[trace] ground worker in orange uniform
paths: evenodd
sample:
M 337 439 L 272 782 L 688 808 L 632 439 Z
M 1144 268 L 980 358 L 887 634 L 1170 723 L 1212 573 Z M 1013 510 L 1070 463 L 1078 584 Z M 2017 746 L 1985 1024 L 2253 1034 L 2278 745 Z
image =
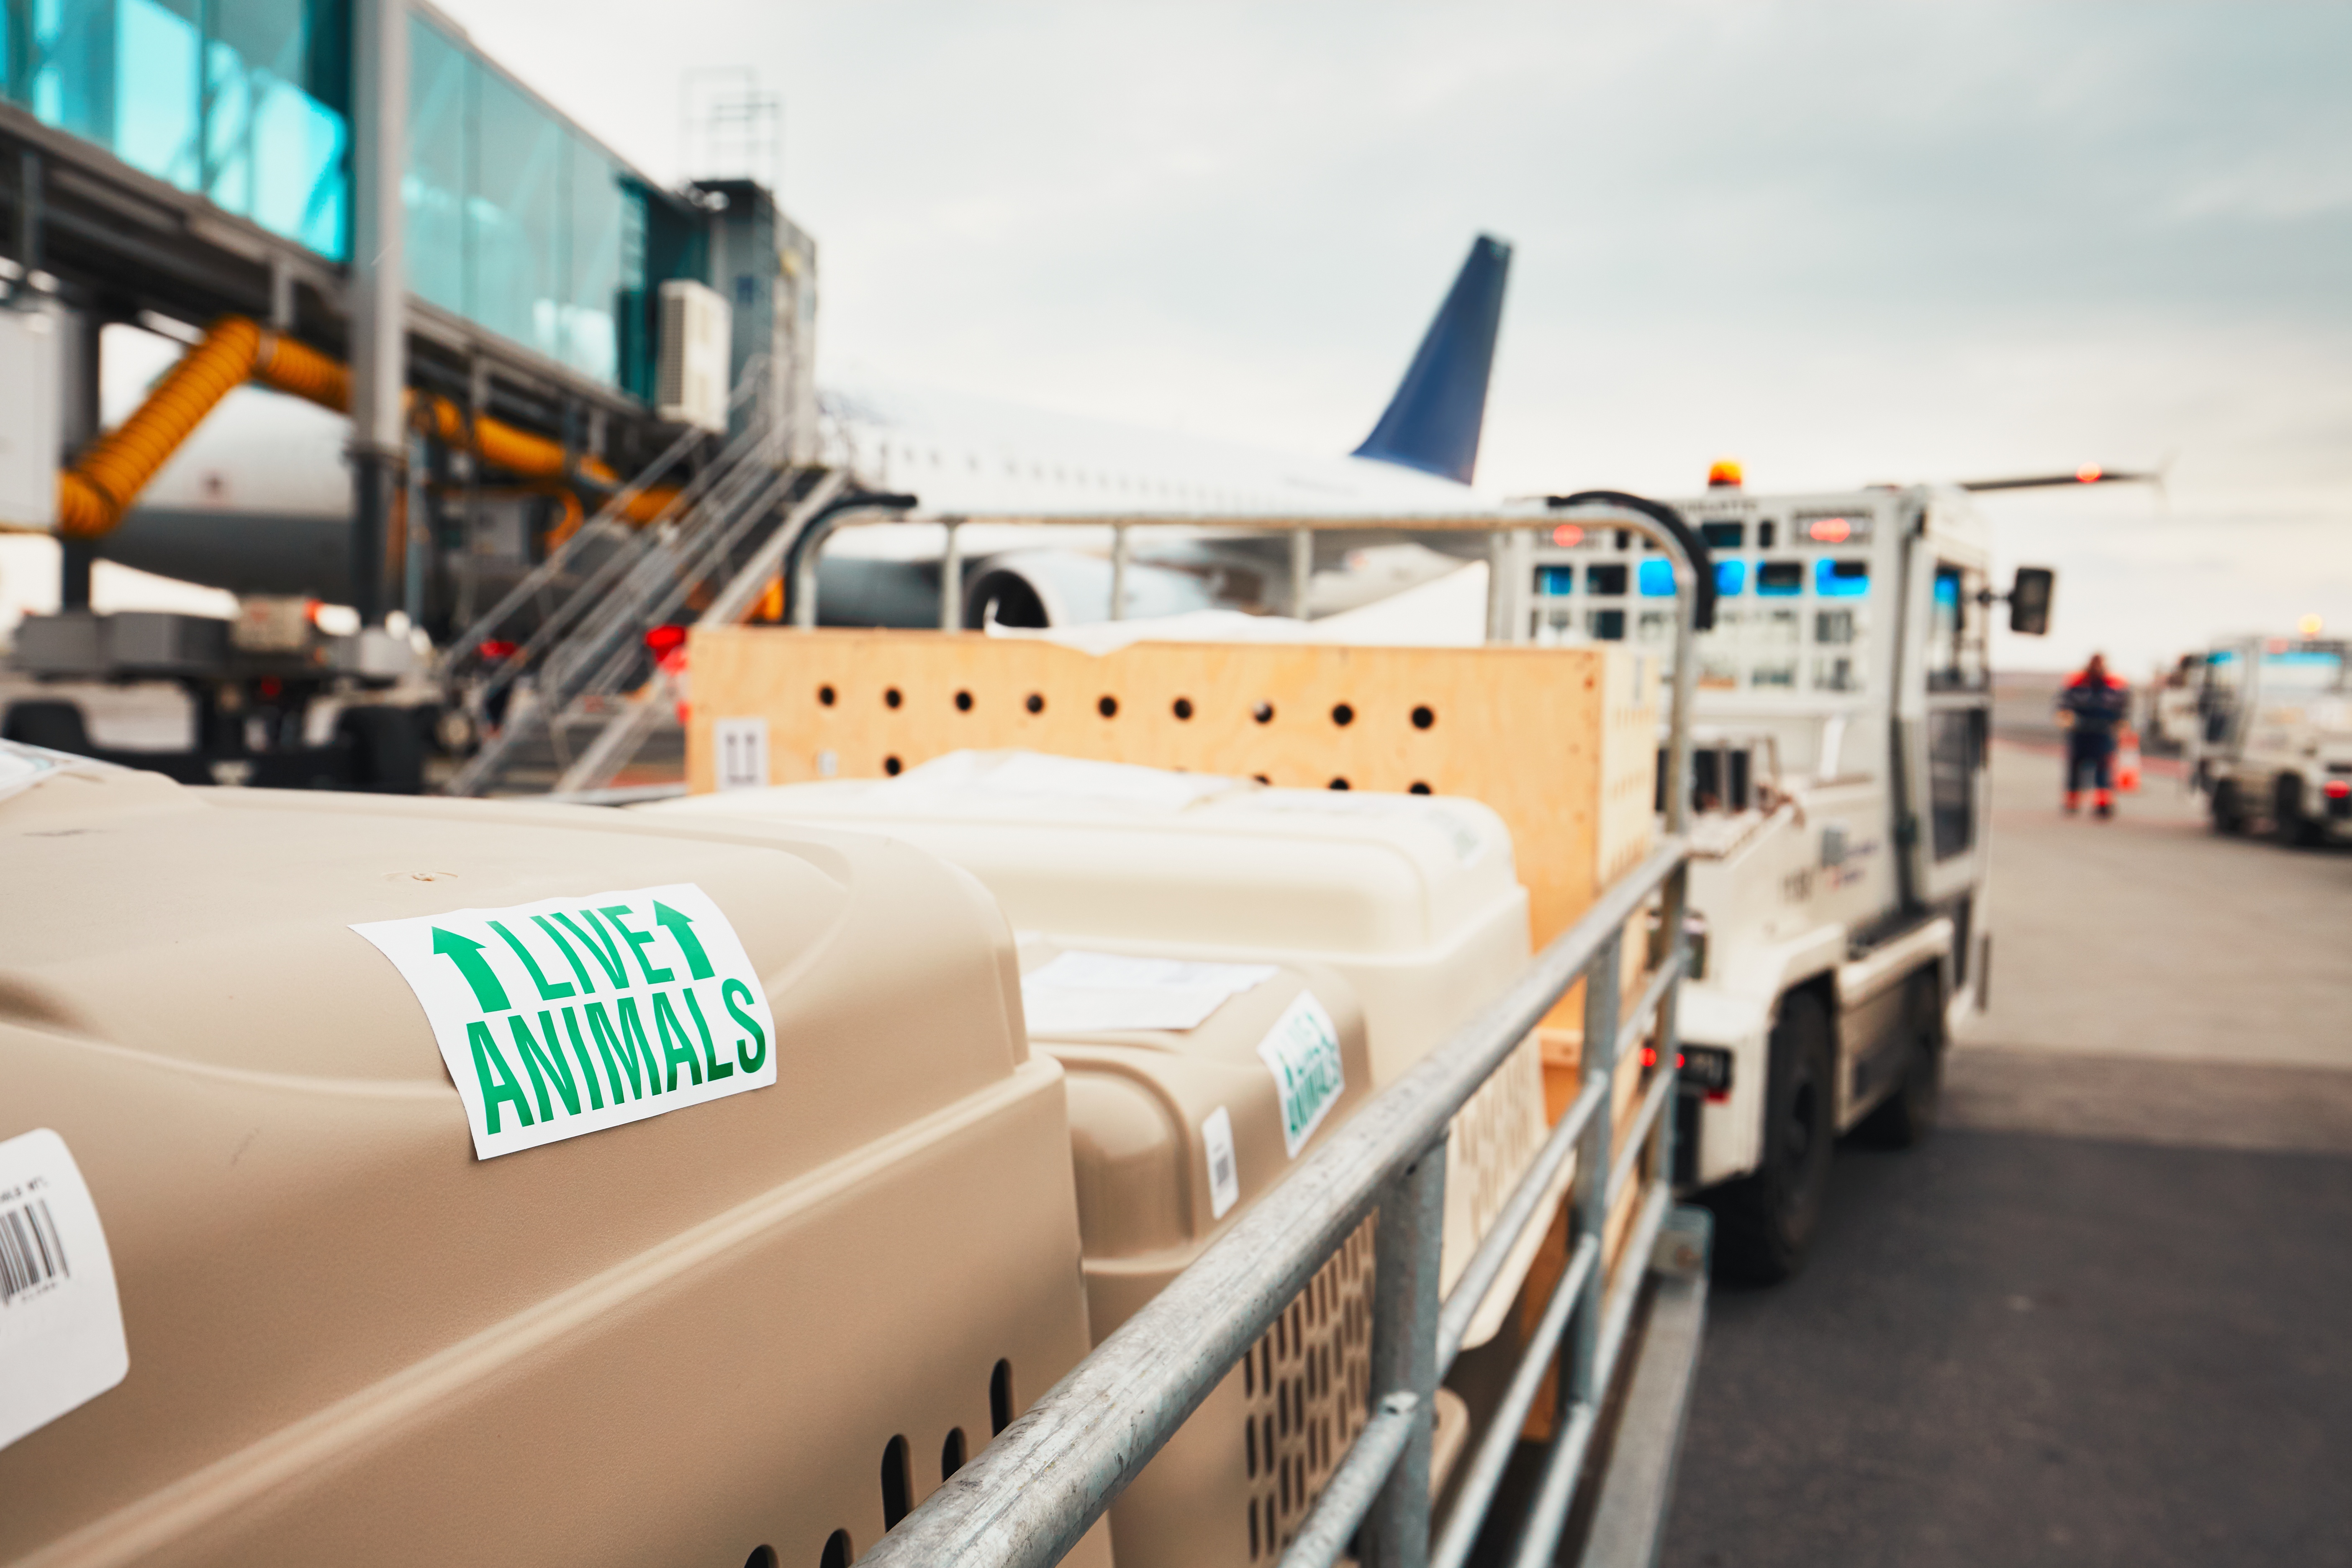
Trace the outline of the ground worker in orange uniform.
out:
M 2085 668 L 2072 677 L 2056 700 L 2060 721 L 2068 731 L 2064 809 L 2070 816 L 2079 810 L 2080 794 L 2086 778 L 2094 789 L 2094 815 L 2102 820 L 2113 817 L 2113 767 L 2118 732 L 2127 716 L 2129 699 L 2126 683 L 2108 673 L 2102 655 L 2094 653 Z

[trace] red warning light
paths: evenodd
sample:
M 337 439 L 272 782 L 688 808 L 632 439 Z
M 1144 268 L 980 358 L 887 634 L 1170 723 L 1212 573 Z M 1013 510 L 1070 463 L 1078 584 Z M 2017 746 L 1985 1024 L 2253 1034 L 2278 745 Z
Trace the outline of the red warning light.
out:
M 1568 548 L 1578 546 L 1583 542 L 1584 532 L 1578 525 L 1564 523 L 1555 528 L 1552 533 L 1552 542 L 1556 547 Z
M 2352 781 L 2341 779 L 2331 779 L 2325 784 L 2322 790 L 2326 799 L 2333 801 L 2352 798 Z
M 1642 1052 L 1642 1065 L 1644 1068 L 1654 1068 L 1657 1062 L 1657 1052 L 1654 1047 L 1644 1046 Z
M 2080 483 L 2090 484 L 2098 482 L 2104 476 L 2104 470 L 2097 465 L 2086 465 L 2076 469 L 2075 477 Z
M 1843 543 L 1852 536 L 1853 527 L 1849 520 L 1841 517 L 1816 520 L 1811 523 L 1808 531 L 1811 538 L 1816 542 L 1829 543 Z

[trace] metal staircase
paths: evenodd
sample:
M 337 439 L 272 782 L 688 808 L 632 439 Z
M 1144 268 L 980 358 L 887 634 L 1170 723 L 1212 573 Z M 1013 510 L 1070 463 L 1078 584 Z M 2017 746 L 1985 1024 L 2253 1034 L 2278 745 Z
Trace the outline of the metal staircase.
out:
M 646 637 L 691 609 L 722 609 L 740 619 L 774 573 L 779 549 L 840 493 L 844 474 L 788 464 L 782 429 L 751 390 L 765 379 L 755 362 L 736 389 L 734 407 L 751 411 L 740 431 L 691 472 L 654 523 L 635 527 L 622 514 L 627 501 L 685 469 L 707 436 L 684 436 L 465 633 L 456 645 L 444 676 L 453 702 L 469 714 L 484 741 L 446 787 L 452 795 L 485 795 L 523 769 L 543 770 L 551 756 L 561 791 L 593 788 L 606 782 L 674 715 L 677 695 Z

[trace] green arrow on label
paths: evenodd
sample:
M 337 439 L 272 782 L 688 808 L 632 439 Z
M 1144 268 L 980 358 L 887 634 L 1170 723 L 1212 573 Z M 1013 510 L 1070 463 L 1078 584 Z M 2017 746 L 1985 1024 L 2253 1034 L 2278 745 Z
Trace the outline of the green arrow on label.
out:
M 436 926 L 433 928 L 435 954 L 449 956 L 473 991 L 478 1004 L 485 1013 L 507 1010 L 511 1005 L 498 977 L 481 953 L 482 944 Z
M 712 978 L 715 973 L 704 949 L 691 930 L 692 921 L 690 917 L 656 900 L 653 905 L 655 921 L 667 929 L 688 961 L 692 979 Z

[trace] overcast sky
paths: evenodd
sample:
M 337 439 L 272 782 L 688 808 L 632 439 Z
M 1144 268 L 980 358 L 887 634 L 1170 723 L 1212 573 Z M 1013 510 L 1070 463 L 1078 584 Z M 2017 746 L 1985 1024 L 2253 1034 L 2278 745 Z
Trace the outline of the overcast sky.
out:
M 2116 489 L 2013 500 L 1995 507 L 2003 555 L 2060 567 L 2059 636 L 2008 657 L 2045 665 L 2102 645 L 2137 666 L 2227 629 L 2283 627 L 2309 612 L 2352 634 L 2352 12 L 2341 5 L 1685 5 L 922 4 L 906 0 L 448 0 L 483 47 L 652 173 L 682 174 L 680 87 L 691 68 L 749 65 L 784 101 L 783 202 L 822 246 L 824 365 L 1297 450 L 1346 450 L 1367 432 L 1474 234 L 1486 229 L 1517 247 L 1478 480 L 1502 493 L 1598 486 L 1687 493 L 1717 455 L 1740 458 L 1758 490 L 2171 462 L 2168 494 Z

